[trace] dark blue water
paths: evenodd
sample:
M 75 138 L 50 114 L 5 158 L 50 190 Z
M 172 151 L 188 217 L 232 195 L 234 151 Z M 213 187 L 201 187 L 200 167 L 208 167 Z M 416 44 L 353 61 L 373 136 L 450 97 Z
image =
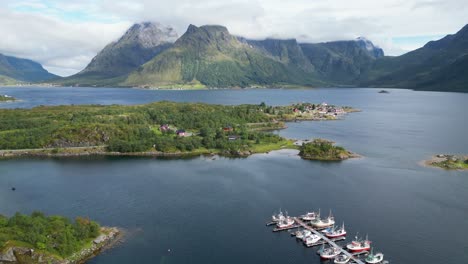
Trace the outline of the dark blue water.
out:
M 304 248 L 285 233 L 273 233 L 264 225 L 273 211 L 282 208 L 295 215 L 310 209 L 333 210 L 337 219 L 345 222 L 349 233 L 368 234 L 375 246 L 393 263 L 468 263 L 468 172 L 448 171 L 422 167 L 417 163 L 435 153 L 468 153 L 468 124 L 466 116 L 468 94 L 421 92 L 392 89 L 390 94 L 379 94 L 374 89 L 262 90 L 170 91 L 152 91 L 128 89 L 64 88 L 41 89 L 25 88 L 0 88 L 0 92 L 18 97 L 23 102 L 3 104 L 2 107 L 31 107 L 43 104 L 121 103 L 136 104 L 157 100 L 196 101 L 227 104 L 252 103 L 287 104 L 300 101 L 323 102 L 353 106 L 364 110 L 339 121 L 290 123 L 288 129 L 278 132 L 283 136 L 300 139 L 315 137 L 329 138 L 365 157 L 337 163 L 303 161 L 290 151 L 274 152 L 242 159 L 200 158 L 185 160 L 168 160 L 140 158 L 25 159 L 0 161 L 0 213 L 10 215 L 17 211 L 26 213 L 37 210 L 74 217 L 80 215 L 90 216 L 103 224 L 127 228 L 131 232 L 125 243 L 93 259 L 90 263 L 297 263 L 320 263 L 313 249 Z M 9 186 L 16 186 L 17 192 L 10 191 Z

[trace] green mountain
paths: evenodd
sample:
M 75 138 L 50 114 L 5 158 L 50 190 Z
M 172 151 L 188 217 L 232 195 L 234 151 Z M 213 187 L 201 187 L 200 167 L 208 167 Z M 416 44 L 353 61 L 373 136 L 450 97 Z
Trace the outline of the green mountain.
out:
M 125 34 L 118 40 L 109 44 L 100 52 L 96 55 L 84 70 L 72 76 L 59 80 L 60 83 L 71 85 L 111 85 L 124 80 L 128 74 L 163 51 L 172 46 L 172 43 L 179 37 L 172 27 L 163 26 L 157 23 L 147 22 L 143 23 L 135 24 L 125 32 Z
M 73 76 L 55 81 L 67 85 L 124 86 L 175 88 L 222 87 L 238 87 L 261 86 L 267 87 L 310 86 L 356 86 L 410 88 L 424 90 L 459 91 L 468 92 L 468 66 L 468 25 L 456 34 L 447 36 L 441 40 L 429 42 L 422 48 L 397 57 L 384 56 L 384 51 L 364 38 L 347 41 L 337 41 L 321 43 L 299 43 L 294 39 L 281 40 L 277 39 L 253 40 L 231 35 L 224 26 L 189 26 L 186 32 L 178 39 L 172 28 L 164 27 L 154 23 L 143 23 L 132 26 L 119 40 L 108 45 L 99 53 L 83 71 Z
M 306 72 L 314 72 L 314 67 L 304 53 L 301 47 L 295 39 L 288 39 L 284 40 L 278 39 L 273 39 L 269 38 L 264 40 L 251 40 L 243 38 L 239 38 L 239 40 L 243 41 L 251 46 L 261 50 L 266 56 L 270 56 L 288 65 L 298 67 Z
M 467 25 L 454 35 L 449 35 L 439 40 L 429 42 L 424 46 L 416 50 L 397 57 L 386 57 L 375 61 L 371 68 L 362 78 L 361 84 L 368 86 L 406 88 L 421 90 L 428 90 L 451 91 L 468 92 L 468 25 Z
M 305 43 L 300 45 L 303 52 L 313 65 L 324 81 L 336 85 L 354 85 L 358 79 L 359 80 L 362 73 L 367 71 L 377 59 L 384 56 L 383 50 L 373 45 L 373 43 L 364 38 L 359 38 L 355 40 L 327 42 L 323 43 Z
M 50 73 L 42 67 L 42 65 L 38 63 L 31 60 L 13 57 L 0 54 L 0 84 L 12 84 L 20 82 L 34 82 L 47 80 L 58 77 L 55 75 Z
M 294 51 L 285 47 L 283 52 L 271 52 L 271 48 L 263 43 L 255 43 L 231 35 L 224 26 L 207 26 L 197 27 L 191 24 L 184 35 L 176 41 L 172 47 L 161 53 L 129 75 L 123 84 L 133 86 L 178 87 L 182 86 L 197 87 L 234 87 L 288 85 L 323 85 L 317 78 L 312 66 L 305 60 L 299 63 L 300 59 L 294 53 L 300 52 L 300 47 L 296 45 L 298 49 Z

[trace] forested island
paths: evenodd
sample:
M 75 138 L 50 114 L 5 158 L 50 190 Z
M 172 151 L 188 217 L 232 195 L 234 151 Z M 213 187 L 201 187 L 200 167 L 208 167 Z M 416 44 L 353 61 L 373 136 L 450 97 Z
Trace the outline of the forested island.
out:
M 25 215 L 18 213 L 10 218 L 0 215 L 0 263 L 29 263 L 68 264 L 81 263 L 103 250 L 117 241 L 121 233 L 119 229 L 115 228 L 102 227 L 97 223 L 86 218 L 78 217 L 73 221 L 61 216 L 46 216 L 40 212 L 34 212 L 30 215 Z
M 72 156 L 97 154 L 102 155 L 133 155 L 174 156 L 210 154 L 245 156 L 255 153 L 261 153 L 284 148 L 296 148 L 293 141 L 265 131 L 285 128 L 285 122 L 301 120 L 336 120 L 346 113 L 356 111 L 350 107 L 339 107 L 323 103 L 319 104 L 302 103 L 288 106 L 269 106 L 264 103 L 256 105 L 243 105 L 231 106 L 194 103 L 157 102 L 152 104 L 129 106 L 113 105 L 43 106 L 30 109 L 0 109 L 0 156 L 6 157 L 19 156 Z
M 462 156 L 453 155 L 445 154 L 438 154 L 440 155 L 433 156 L 430 160 L 424 161 L 425 164 L 433 167 L 437 167 L 449 170 L 468 170 L 468 155 Z
M 0 102 L 16 101 L 16 98 L 15 98 L 11 96 L 5 95 L 1 95 L 0 93 Z
M 333 161 L 339 161 L 351 158 L 359 157 L 360 156 L 347 150 L 342 147 L 338 146 L 334 146 L 334 143 L 330 141 L 322 139 L 315 139 L 310 142 L 306 142 L 301 145 L 299 155 L 304 159 L 312 160 Z

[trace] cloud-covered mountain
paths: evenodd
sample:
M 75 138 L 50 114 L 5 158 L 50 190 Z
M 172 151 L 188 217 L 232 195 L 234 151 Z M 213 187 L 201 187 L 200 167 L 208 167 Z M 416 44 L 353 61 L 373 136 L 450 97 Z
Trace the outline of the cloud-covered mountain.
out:
M 233 87 L 287 85 L 319 85 L 320 81 L 315 78 L 313 68 L 300 51 L 300 48 L 295 41 L 268 40 L 263 42 L 259 42 L 244 40 L 230 34 L 224 26 L 207 26 L 197 27 L 191 24 L 184 35 L 176 41 L 174 45 L 160 54 L 131 74 L 125 81 L 125 85 L 138 86 L 196 86 L 219 87 Z
M 374 45 L 371 41 L 361 37 L 355 40 L 318 43 L 299 43 L 294 39 L 275 39 L 253 40 L 231 35 L 225 26 L 189 26 L 186 32 L 176 40 L 177 36 L 172 29 L 152 23 L 135 24 L 116 42 L 110 44 L 93 59 L 86 69 L 76 75 L 59 81 L 63 84 L 107 86 L 174 87 L 239 87 L 262 86 L 267 87 L 290 86 L 362 86 L 394 87 L 433 90 L 467 91 L 466 85 L 466 75 L 468 30 L 466 26 L 455 35 L 450 35 L 438 41 L 430 42 L 420 49 L 398 57 L 385 57 L 382 49 Z

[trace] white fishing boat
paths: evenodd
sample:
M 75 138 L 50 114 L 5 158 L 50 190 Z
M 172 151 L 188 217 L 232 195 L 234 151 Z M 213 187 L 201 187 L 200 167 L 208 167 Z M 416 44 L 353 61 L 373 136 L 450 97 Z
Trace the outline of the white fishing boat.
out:
M 295 232 L 295 234 L 296 238 L 301 239 L 302 239 L 311 235 L 313 233 L 309 230 L 305 229 L 304 230 L 300 230 Z
M 344 236 L 346 236 L 347 233 L 345 229 L 344 222 L 340 228 L 335 228 L 335 226 L 334 226 L 330 229 L 326 229 L 329 231 L 323 232 L 328 238 L 336 238 Z
M 272 216 L 272 220 L 273 222 L 277 222 L 281 221 L 285 219 L 285 215 L 283 214 L 281 210 L 280 210 L 278 214 L 273 214 Z
M 317 215 L 315 212 L 309 212 L 305 214 L 306 215 L 301 216 L 302 220 L 307 221 L 311 221 L 315 219 Z
M 345 254 L 341 254 L 336 257 L 335 256 L 334 263 L 337 264 L 344 264 L 349 262 L 351 258 L 349 258 L 351 257 Z
M 351 243 L 347 244 L 346 248 L 352 252 L 360 252 L 368 250 L 370 250 L 372 242 L 368 240 L 367 235 L 365 240 L 360 239 L 356 236 L 354 240 Z
M 365 258 L 365 262 L 369 264 L 374 264 L 381 263 L 383 260 L 384 255 L 381 253 L 374 254 L 373 251 L 373 249 L 371 249 L 371 251 L 369 255 Z
M 286 216 L 285 219 L 281 220 L 277 223 L 277 227 L 280 228 L 287 228 L 293 226 L 295 222 L 291 217 Z
M 323 259 L 333 259 L 341 253 L 341 249 L 340 248 L 332 247 L 328 247 L 330 248 L 325 248 L 322 252 L 321 250 L 320 257 Z
M 333 226 L 335 223 L 334 217 L 332 215 L 330 210 L 330 214 L 327 218 L 323 219 L 320 218 L 320 212 L 314 220 L 310 222 L 311 225 L 316 228 L 323 228 Z
M 304 239 L 303 241 L 305 245 L 309 246 L 314 244 L 318 242 L 321 238 L 320 236 L 313 234 L 311 234 L 311 235 L 305 238 Z

